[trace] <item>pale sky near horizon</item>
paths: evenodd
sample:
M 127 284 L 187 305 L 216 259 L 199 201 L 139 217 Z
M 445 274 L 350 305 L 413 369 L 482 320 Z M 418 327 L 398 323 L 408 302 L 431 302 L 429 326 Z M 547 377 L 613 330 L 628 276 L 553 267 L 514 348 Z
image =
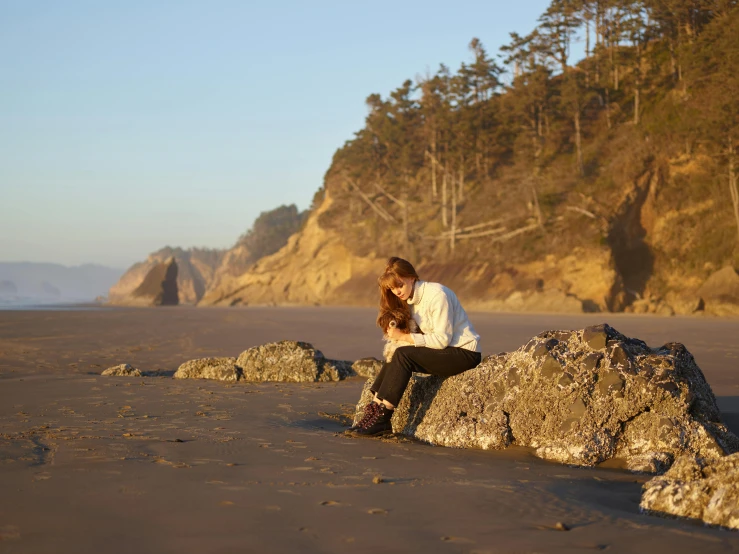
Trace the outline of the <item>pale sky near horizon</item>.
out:
M 93 262 L 123 269 L 163 246 L 229 248 L 261 212 L 291 202 L 305 210 L 320 187 L 335 150 L 364 126 L 366 96 L 376 92 L 385 97 L 406 79 L 436 71 L 441 62 L 456 70 L 463 61 L 470 61 L 469 41 L 478 36 L 492 56 L 509 40 L 509 32 L 529 33 L 549 0 L 510 2 L 375 1 L 371 3 L 319 0 L 225 1 L 130 0 L 126 2 L 101 2 L 97 0 L 0 0 L 0 185 L 0 261 L 41 261 L 74 265 Z

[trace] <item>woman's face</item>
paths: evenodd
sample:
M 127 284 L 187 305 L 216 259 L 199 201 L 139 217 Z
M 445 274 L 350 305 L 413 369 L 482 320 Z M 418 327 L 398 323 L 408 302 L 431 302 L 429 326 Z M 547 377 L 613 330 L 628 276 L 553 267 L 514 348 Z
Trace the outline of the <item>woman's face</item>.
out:
M 401 278 L 401 283 L 395 286 L 390 289 L 392 293 L 400 299 L 404 301 L 408 300 L 412 294 L 413 288 L 414 278 Z

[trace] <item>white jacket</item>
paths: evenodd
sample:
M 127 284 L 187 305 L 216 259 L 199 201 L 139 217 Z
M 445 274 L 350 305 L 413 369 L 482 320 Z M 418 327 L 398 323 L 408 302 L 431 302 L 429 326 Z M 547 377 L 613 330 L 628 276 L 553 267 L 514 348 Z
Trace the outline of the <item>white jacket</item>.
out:
M 449 346 L 462 348 L 472 351 L 481 352 L 480 339 L 454 292 L 439 283 L 424 282 L 419 280 L 415 283 L 414 296 L 406 301 L 411 307 L 412 316 L 423 333 L 411 333 L 415 346 L 437 349 L 443 349 Z

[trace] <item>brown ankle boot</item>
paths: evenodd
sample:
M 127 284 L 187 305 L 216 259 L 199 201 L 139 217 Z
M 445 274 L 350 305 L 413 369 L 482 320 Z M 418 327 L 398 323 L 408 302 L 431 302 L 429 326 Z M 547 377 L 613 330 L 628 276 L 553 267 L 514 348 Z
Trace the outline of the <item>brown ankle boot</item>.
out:
M 353 433 L 358 436 L 375 436 L 384 435 L 392 433 L 392 428 L 391 419 L 394 413 L 394 409 L 389 409 L 382 405 L 378 404 L 378 408 L 374 413 L 367 421 L 363 427 L 356 429 Z
M 375 411 L 380 408 L 379 404 L 371 400 L 364 408 L 364 412 L 362 418 L 355 424 L 344 432 L 348 433 L 352 433 L 366 426 L 367 422 L 374 416 Z

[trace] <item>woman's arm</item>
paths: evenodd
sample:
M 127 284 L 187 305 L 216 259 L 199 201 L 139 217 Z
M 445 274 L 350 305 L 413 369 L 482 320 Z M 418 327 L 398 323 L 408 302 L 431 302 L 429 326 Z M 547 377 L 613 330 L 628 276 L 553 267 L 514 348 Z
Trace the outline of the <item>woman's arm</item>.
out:
M 429 313 L 431 320 L 432 329 L 428 332 L 424 334 L 416 333 L 410 335 L 415 346 L 423 347 L 423 346 L 435 349 L 443 349 L 450 345 L 453 335 L 453 311 L 448 297 L 442 290 L 439 293 L 429 299 Z

